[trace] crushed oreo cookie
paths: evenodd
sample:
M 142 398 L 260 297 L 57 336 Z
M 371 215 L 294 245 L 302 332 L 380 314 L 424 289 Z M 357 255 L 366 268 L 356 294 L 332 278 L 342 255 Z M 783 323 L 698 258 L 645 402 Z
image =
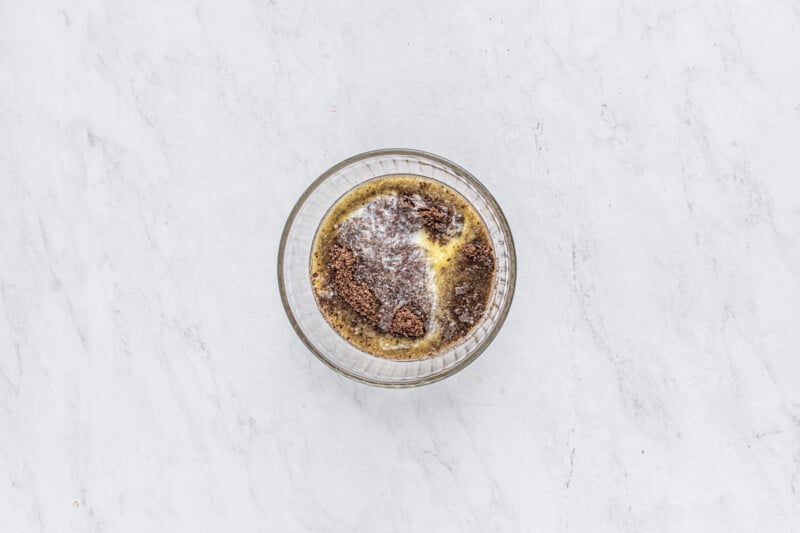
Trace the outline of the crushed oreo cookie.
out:
M 349 249 L 333 244 L 328 251 L 329 267 L 332 274 L 332 280 L 335 293 L 351 306 L 353 310 L 373 326 L 378 325 L 380 303 L 367 284 L 356 282 L 354 274 L 357 262 L 355 254 Z
M 393 194 L 375 198 L 341 224 L 329 254 L 334 283 L 334 291 L 371 325 L 382 331 L 403 337 L 418 338 L 430 329 L 434 301 L 432 272 L 424 251 L 415 240 L 415 233 L 423 227 L 444 235 L 449 231 L 455 234 L 457 222 L 450 207 L 430 203 L 421 197 Z M 343 254 L 345 249 L 353 257 L 340 265 L 332 263 Z
M 484 242 L 480 240 L 475 240 L 464 245 L 460 252 L 456 270 L 458 273 L 453 286 L 452 292 L 446 300 L 448 320 L 445 325 L 444 334 L 445 339 L 454 339 L 462 336 L 478 322 L 483 315 L 490 290 L 494 273 L 494 258 L 490 247 Z
M 396 311 L 389 329 L 392 334 L 403 337 L 414 338 L 422 337 L 425 333 L 424 322 L 420 315 L 411 310 L 410 306 L 405 306 Z

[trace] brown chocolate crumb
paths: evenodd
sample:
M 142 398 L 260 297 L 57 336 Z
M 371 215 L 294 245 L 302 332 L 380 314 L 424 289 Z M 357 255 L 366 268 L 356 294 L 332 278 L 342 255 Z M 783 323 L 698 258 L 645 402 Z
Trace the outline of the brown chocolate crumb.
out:
M 492 252 L 487 244 L 480 240 L 475 240 L 463 246 L 462 252 L 470 261 L 484 267 L 489 268 L 493 267 L 494 261 Z
M 332 274 L 332 278 L 335 292 L 351 306 L 355 312 L 362 316 L 370 325 L 377 325 L 379 318 L 378 314 L 380 303 L 367 285 L 354 281 L 354 274 L 356 263 L 356 256 L 352 251 L 336 244 L 332 244 L 329 250 L 329 264 Z
M 411 196 L 407 195 L 408 194 L 404 194 L 399 196 L 398 201 L 398 205 L 401 210 L 403 210 L 407 215 L 408 211 L 409 211 L 414 209 L 416 204 Z
M 412 311 L 407 305 L 397 310 L 394 316 L 391 324 L 389 330 L 394 335 L 412 338 L 418 338 L 423 336 L 425 332 L 423 319 Z
M 410 224 L 424 228 L 432 239 L 443 244 L 459 233 L 463 225 L 464 217 L 452 207 L 436 201 L 426 195 L 418 195 L 400 194 L 398 198 L 398 206 L 405 220 Z
M 446 206 L 439 204 L 431 204 L 427 206 L 419 208 L 418 212 L 422 219 L 425 228 L 434 233 L 442 233 L 446 232 L 451 221 L 451 216 L 450 209 Z

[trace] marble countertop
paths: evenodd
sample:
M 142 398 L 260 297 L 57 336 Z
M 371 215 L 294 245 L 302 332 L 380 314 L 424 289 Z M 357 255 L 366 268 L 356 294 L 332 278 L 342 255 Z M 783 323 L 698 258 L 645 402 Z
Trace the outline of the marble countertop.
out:
M 1 532 L 356 531 L 800 531 L 800 4 L 795 0 L 753 2 L 577 3 L 554 0 L 488 3 L 251 1 L 87 2 L 0 2 L 0 528 Z M 276 260 L 280 231 L 296 199 L 316 176 L 347 156 L 381 147 L 409 147 L 435 152 L 468 168 L 491 189 L 508 217 L 517 245 L 519 277 L 512 312 L 495 342 L 471 367 L 440 383 L 412 390 L 383 390 L 356 384 L 328 370 L 303 347 L 284 315 L 277 289 Z

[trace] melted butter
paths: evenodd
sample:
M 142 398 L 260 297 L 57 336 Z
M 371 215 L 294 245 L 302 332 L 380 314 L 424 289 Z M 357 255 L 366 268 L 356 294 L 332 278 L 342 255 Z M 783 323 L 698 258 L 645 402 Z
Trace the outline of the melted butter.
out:
M 457 252 L 466 243 L 465 236 L 472 234 L 469 230 L 468 223 L 465 216 L 465 221 L 464 226 L 459 234 L 443 244 L 437 240 L 432 238 L 426 231 L 422 230 L 418 231 L 416 235 L 416 241 L 426 252 L 430 264 L 434 271 L 434 275 L 441 275 L 451 263 Z

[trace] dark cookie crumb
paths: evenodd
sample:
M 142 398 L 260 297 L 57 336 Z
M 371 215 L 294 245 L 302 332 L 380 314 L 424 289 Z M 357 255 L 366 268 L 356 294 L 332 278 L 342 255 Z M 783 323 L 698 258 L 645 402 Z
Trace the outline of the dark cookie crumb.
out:
M 354 281 L 354 274 L 357 260 L 355 254 L 349 249 L 333 244 L 328 251 L 329 263 L 335 292 L 372 326 L 378 325 L 380 303 L 367 285 Z
M 475 240 L 463 246 L 462 252 L 472 262 L 486 268 L 492 268 L 494 263 L 493 255 L 489 246 L 485 243 L 479 240 Z
M 452 292 L 447 300 L 448 320 L 443 329 L 443 337 L 447 340 L 455 339 L 464 335 L 479 321 L 485 312 L 488 296 L 491 289 L 491 279 L 494 273 L 494 257 L 491 249 L 483 240 L 477 239 L 463 246 L 458 259 L 460 275 L 453 286 Z
M 418 338 L 423 336 L 425 332 L 423 319 L 411 310 L 407 305 L 397 310 L 394 316 L 389 329 L 390 333 L 399 336 L 411 338 Z
M 452 216 L 448 207 L 440 204 L 432 204 L 425 207 L 418 208 L 418 212 L 422 219 L 424 227 L 430 231 L 436 233 L 442 233 L 446 232 L 451 222 Z
M 401 194 L 398 199 L 398 205 L 406 219 L 413 223 L 419 223 L 434 240 L 443 244 L 449 240 L 453 235 L 457 234 L 464 218 L 462 214 L 456 212 L 452 207 L 438 202 L 427 196 L 411 196 L 407 194 Z

